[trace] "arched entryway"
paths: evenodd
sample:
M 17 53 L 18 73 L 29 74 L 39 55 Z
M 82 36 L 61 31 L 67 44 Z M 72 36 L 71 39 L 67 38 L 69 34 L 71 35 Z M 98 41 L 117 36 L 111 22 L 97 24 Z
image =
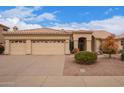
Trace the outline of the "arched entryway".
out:
M 78 39 L 78 47 L 80 51 L 85 51 L 86 49 L 86 38 L 82 37 Z

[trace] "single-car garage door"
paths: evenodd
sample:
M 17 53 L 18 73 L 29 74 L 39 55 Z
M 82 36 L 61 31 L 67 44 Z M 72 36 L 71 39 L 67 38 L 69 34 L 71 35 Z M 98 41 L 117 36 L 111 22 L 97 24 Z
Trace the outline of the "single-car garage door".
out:
M 25 54 L 26 41 L 24 40 L 14 40 L 16 41 L 12 40 L 14 41 L 10 41 L 10 54 L 15 55 L 25 55 L 26 53 Z
M 64 55 L 64 41 L 60 40 L 55 40 L 57 41 L 53 40 L 33 40 L 32 43 L 32 54 L 35 55 Z

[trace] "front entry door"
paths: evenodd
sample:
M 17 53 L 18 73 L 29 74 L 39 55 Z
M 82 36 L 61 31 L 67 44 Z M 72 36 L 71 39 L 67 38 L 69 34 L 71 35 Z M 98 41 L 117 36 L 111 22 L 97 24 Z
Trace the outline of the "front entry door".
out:
M 86 48 L 85 47 L 86 39 L 84 38 L 79 38 L 78 43 L 78 47 L 80 51 L 84 51 Z

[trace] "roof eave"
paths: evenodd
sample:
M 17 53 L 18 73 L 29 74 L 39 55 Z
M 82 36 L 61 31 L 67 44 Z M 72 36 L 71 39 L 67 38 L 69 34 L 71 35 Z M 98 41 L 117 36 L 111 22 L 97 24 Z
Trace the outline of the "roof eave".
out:
M 72 35 L 69 33 L 39 33 L 41 32 L 35 33 L 37 32 L 33 33 L 35 32 L 31 33 L 26 33 L 20 32 L 22 33 L 14 32 L 4 32 L 1 34 L 6 35 Z
M 0 26 L 4 27 L 8 29 L 11 29 L 9 27 L 2 24 L 0 24 Z
M 82 31 L 73 31 L 72 33 L 76 34 L 77 32 L 77 34 L 80 33 L 88 34 L 92 34 L 94 32 L 90 31 L 82 32 L 84 31 L 80 32 Z

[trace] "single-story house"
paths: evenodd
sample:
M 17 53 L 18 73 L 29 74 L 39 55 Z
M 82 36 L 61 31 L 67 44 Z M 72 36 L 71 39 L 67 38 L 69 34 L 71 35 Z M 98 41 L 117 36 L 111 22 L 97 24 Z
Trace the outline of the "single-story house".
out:
M 99 47 L 102 42 L 106 37 L 112 35 L 109 32 L 100 30 L 98 31 L 80 30 L 75 31 L 71 30 L 72 31 L 66 30 L 57 30 L 49 28 L 27 29 L 29 30 L 18 30 L 18 28 L 16 27 L 14 27 L 13 31 L 2 31 L 2 35 L 4 36 L 5 44 L 5 54 L 16 55 L 59 55 L 70 54 L 70 51 L 74 49 L 75 48 L 79 48 L 80 51 L 92 51 L 97 52 L 99 51 Z M 121 39 L 117 39 L 118 41 L 119 43 Z M 119 46 L 121 46 L 120 48 L 123 46 L 121 45 Z
M 8 31 L 9 27 L 8 27 L 4 25 L 0 24 L 0 44 L 4 44 L 4 36 L 2 34 L 3 31 Z

